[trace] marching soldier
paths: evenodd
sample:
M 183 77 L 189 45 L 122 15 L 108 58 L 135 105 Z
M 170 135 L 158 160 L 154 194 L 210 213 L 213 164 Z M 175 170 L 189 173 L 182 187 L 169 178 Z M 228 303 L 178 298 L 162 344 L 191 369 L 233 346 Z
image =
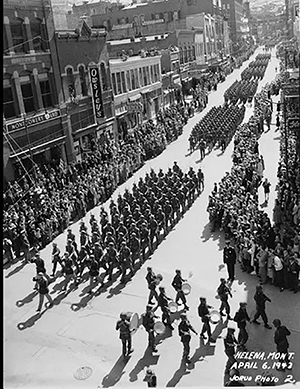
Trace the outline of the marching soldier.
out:
M 157 278 L 151 267 L 147 267 L 147 274 L 145 278 L 148 284 L 148 288 L 150 291 L 148 299 L 148 304 L 155 304 L 152 302 L 153 296 L 158 302 L 158 294 L 156 290 L 157 282 Z
M 181 300 L 184 305 L 185 310 L 189 310 L 189 308 L 186 303 L 186 298 L 182 289 L 182 285 L 186 280 L 181 277 L 181 272 L 178 268 L 175 272 L 176 274 L 174 278 L 173 279 L 172 284 L 171 284 L 177 293 L 176 296 L 175 301 L 178 305 L 180 300 Z
M 183 344 L 183 360 L 187 363 L 191 363 L 191 361 L 189 357 L 190 349 L 190 344 L 191 336 L 190 331 L 194 332 L 197 336 L 197 333 L 190 323 L 187 318 L 187 316 L 184 312 L 180 315 L 181 321 L 178 327 L 178 329 L 179 335 Z
M 203 326 L 201 331 L 200 336 L 202 339 L 206 339 L 205 334 L 207 332 L 209 338 L 208 342 L 215 342 L 215 341 L 212 337 L 212 333 L 210 325 L 210 313 L 209 309 L 213 308 L 207 304 L 206 299 L 205 297 L 200 297 L 200 304 L 198 307 L 198 314 L 201 319 L 203 323 Z
M 227 334 L 224 340 L 225 354 L 227 355 L 228 359 L 226 364 L 225 373 L 225 374 L 229 374 L 230 369 L 236 361 L 235 356 L 236 348 L 236 344 L 238 344 L 237 340 L 235 339 L 234 334 L 235 329 L 233 328 L 228 328 L 227 330 Z
M 237 323 L 238 329 L 239 327 L 238 342 L 238 346 L 242 351 L 246 351 L 246 349 L 245 345 L 249 337 L 248 333 L 246 330 L 246 323 L 251 321 L 250 320 L 250 319 L 246 309 L 247 303 L 243 302 L 240 302 L 239 306 L 241 307 L 239 309 L 236 313 L 234 319 Z
M 221 303 L 220 309 L 219 309 L 221 316 L 225 316 L 225 314 L 223 312 L 224 308 L 227 315 L 227 319 L 229 320 L 231 319 L 230 314 L 230 307 L 228 301 L 228 296 L 232 297 L 232 294 L 230 290 L 226 284 L 226 280 L 223 278 L 220 279 L 221 284 L 219 286 L 217 290 L 218 296 L 220 297 Z
M 62 269 L 63 267 L 60 256 L 60 250 L 57 245 L 57 243 L 53 242 L 55 243 L 52 243 L 53 250 L 52 251 L 52 259 L 53 267 L 51 277 L 55 277 L 56 270 L 58 262 L 60 265 Z
M 125 358 L 131 354 L 134 350 L 132 348 L 132 338 L 130 326 L 130 322 L 128 320 L 127 314 L 123 312 L 123 313 L 120 314 L 120 319 L 116 324 L 116 330 L 119 331 L 119 338 L 121 339 L 122 345 L 122 352 L 123 358 Z
M 259 286 L 256 286 L 256 292 L 254 296 L 254 299 L 256 303 L 256 312 L 254 318 L 252 322 L 259 325 L 260 323 L 256 320 L 261 316 L 264 322 L 264 326 L 269 329 L 273 328 L 268 324 L 268 319 L 265 310 L 265 305 L 266 301 L 267 301 L 271 302 L 271 298 L 270 300 L 263 292 L 263 289 L 261 285 L 257 285 Z
M 158 304 L 154 311 L 159 307 L 161 308 L 162 314 L 162 322 L 168 326 L 171 330 L 175 330 L 174 329 L 171 323 L 170 310 L 169 312 L 168 304 L 172 299 L 167 296 L 164 287 L 159 287 L 159 290 L 160 292 L 158 296 Z
M 147 312 L 142 315 L 142 322 L 145 329 L 148 333 L 148 346 L 151 350 L 153 352 L 158 352 L 158 351 L 155 346 L 155 334 L 154 330 L 155 318 L 159 318 L 154 313 L 151 305 L 147 305 L 146 307 L 146 311 Z
M 113 271 L 117 266 L 119 269 L 118 255 L 113 242 L 110 242 L 104 254 L 103 255 L 103 260 L 105 259 L 108 266 L 108 272 L 107 270 L 108 280 L 111 281 L 112 279 L 112 275 Z
M 97 280 L 99 276 L 99 261 L 98 263 L 93 254 L 90 256 L 89 271 L 89 277 L 90 279 L 89 292 L 87 293 L 91 294 L 92 292 L 93 283 L 95 279 Z
M 131 276 L 135 275 L 134 274 L 134 269 L 132 263 L 132 255 L 130 250 L 125 241 L 124 240 L 121 244 L 121 247 L 119 253 L 119 262 L 121 266 L 122 272 L 121 278 L 120 282 L 123 283 L 125 282 L 126 274 L 127 269 L 131 270 L 130 271 Z

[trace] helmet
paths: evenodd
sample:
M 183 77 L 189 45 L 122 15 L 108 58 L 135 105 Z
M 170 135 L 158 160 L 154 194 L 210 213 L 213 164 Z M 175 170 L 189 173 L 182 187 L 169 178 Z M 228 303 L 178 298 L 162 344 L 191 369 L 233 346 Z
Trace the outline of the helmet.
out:
M 121 320 L 122 319 L 126 319 L 127 317 L 127 313 L 126 312 L 122 312 L 120 315 Z

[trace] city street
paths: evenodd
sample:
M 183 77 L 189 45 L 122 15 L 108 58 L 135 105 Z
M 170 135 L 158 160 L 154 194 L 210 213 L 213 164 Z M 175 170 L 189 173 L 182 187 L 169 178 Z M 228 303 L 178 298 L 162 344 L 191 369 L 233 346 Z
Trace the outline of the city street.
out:
M 171 284 L 176 268 L 181 269 L 193 289 L 187 298 L 190 309 L 187 315 L 198 334 L 202 326 L 197 310 L 200 296 L 205 296 L 208 303 L 218 309 L 220 302 L 215 296 L 220 277 L 227 278 L 227 273 L 222 261 L 222 250 L 224 246 L 223 233 L 211 233 L 206 210 L 210 192 L 232 166 L 231 156 L 233 148 L 233 139 L 222 155 L 220 150 L 213 150 L 201 163 L 199 149 L 188 156 L 188 139 L 191 129 L 212 106 L 223 104 L 223 92 L 239 77 L 241 73 L 262 49 L 258 49 L 252 57 L 227 77 L 225 82 L 219 84 L 217 90 L 210 93 L 208 107 L 192 118 L 184 128 L 184 133 L 159 156 L 145 163 L 143 167 L 114 193 L 114 199 L 152 168 L 156 171 L 160 169 L 167 170 L 176 161 L 185 172 L 191 165 L 196 171 L 201 166 L 205 177 L 205 189 L 190 209 L 126 286 L 119 284 L 119 279 L 100 294 L 87 295 L 88 280 L 79 285 L 78 289 L 67 294 L 61 292 L 62 277 L 50 286 L 51 295 L 54 300 L 54 307 L 37 314 L 38 297 L 34 287 L 35 266 L 30 264 L 24 266 L 21 261 L 4 270 L 4 388 L 96 388 L 116 386 L 125 387 L 147 387 L 143 381 L 146 366 L 154 368 L 160 387 L 192 387 L 223 386 L 226 357 L 222 338 L 226 332 L 226 326 L 222 322 L 212 327 L 214 336 L 218 338 L 215 344 L 206 345 L 196 335 L 192 335 L 191 348 L 192 363 L 187 369 L 181 365 L 182 347 L 178 333 L 179 314 L 174 315 L 174 330 L 172 336 L 167 332 L 159 338 L 158 353 L 152 356 L 147 350 L 147 334 L 142 325 L 133 337 L 134 351 L 127 363 L 123 362 L 121 355 L 121 343 L 115 325 L 122 311 L 136 312 L 141 316 L 147 303 L 148 290 L 145 278 L 147 266 L 151 266 L 156 274 L 160 273 L 168 296 L 175 297 Z M 290 374 L 293 380 L 300 381 L 300 296 L 289 291 L 279 292 L 279 288 L 266 284 L 265 293 L 273 301 L 266 306 L 270 324 L 277 317 L 291 330 L 290 351 L 295 353 L 292 370 L 283 372 L 270 368 L 270 372 L 279 379 L 281 385 Z M 273 112 L 271 130 L 262 135 L 259 141 L 259 152 L 263 154 L 266 168 L 264 174 L 271 183 L 270 201 L 264 209 L 272 220 L 279 154 L 279 132 L 275 131 L 275 112 Z M 230 301 L 233 316 L 241 301 L 247 301 L 249 315 L 253 318 L 255 307 L 253 296 L 258 280 L 256 276 L 241 272 L 237 264 L 237 277 L 232 286 L 233 297 Z M 273 339 L 274 331 L 248 323 L 249 334 L 248 351 L 264 351 L 268 353 L 276 350 Z M 252 377 L 252 382 L 245 382 L 246 386 L 256 386 L 255 377 L 263 372 L 263 360 L 255 360 L 258 367 L 240 368 L 241 374 Z M 264 84 L 275 79 L 275 67 L 279 67 L 274 50 L 264 78 L 259 84 L 258 92 Z M 76 380 L 73 375 L 80 367 L 90 367 L 93 373 L 86 381 Z M 47 273 L 51 274 L 51 244 L 40 252 L 47 266 Z M 67 237 L 65 233 L 54 239 L 63 253 Z M 91 212 L 99 220 L 100 205 L 87 214 L 84 220 L 88 227 Z M 247 104 L 245 123 L 253 113 L 253 106 Z M 79 242 L 79 221 L 71 227 Z M 263 190 L 260 186 L 259 196 L 260 204 L 264 202 Z M 271 365 L 275 360 L 266 361 Z

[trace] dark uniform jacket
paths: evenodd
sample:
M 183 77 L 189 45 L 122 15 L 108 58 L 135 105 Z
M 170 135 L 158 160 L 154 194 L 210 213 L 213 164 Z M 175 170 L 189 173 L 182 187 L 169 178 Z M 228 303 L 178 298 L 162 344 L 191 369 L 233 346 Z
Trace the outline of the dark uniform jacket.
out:
M 179 291 L 177 290 L 181 289 L 183 282 L 184 281 L 180 275 L 176 274 L 173 280 L 171 285 L 173 286 L 176 291 Z
M 131 336 L 130 327 L 130 322 L 127 320 L 121 319 L 117 322 L 116 326 L 116 330 L 119 330 L 120 332 L 119 338 L 122 339 L 127 339 Z
M 262 292 L 256 292 L 254 296 L 254 299 L 256 303 L 259 308 L 265 309 L 265 302 L 267 301 L 271 302 L 271 300 Z
M 233 247 L 231 246 L 228 247 L 226 246 L 223 251 L 223 262 L 226 264 L 235 264 L 236 262 L 236 253 Z
M 226 338 L 225 336 L 224 342 L 225 352 L 228 354 L 233 356 L 235 353 L 235 344 L 237 344 L 238 343 L 233 334 L 227 333 Z
M 155 316 L 153 312 L 151 310 L 150 312 L 146 312 L 146 313 L 142 315 L 142 321 L 143 325 L 146 330 L 146 331 L 150 331 L 154 329 L 155 319 L 154 321 Z
M 247 320 L 248 321 L 250 321 L 250 319 L 246 310 L 242 309 L 239 309 L 236 313 L 234 319 L 237 323 L 238 328 L 243 329 L 245 329 Z
M 181 338 L 181 342 L 188 342 L 190 339 L 191 338 L 190 331 L 196 332 L 188 320 L 184 321 L 181 321 L 178 327 L 178 331 L 179 335 Z
M 274 336 L 274 340 L 277 346 L 279 352 L 287 352 L 289 345 L 287 338 L 287 336 L 291 335 L 291 332 L 284 326 L 279 326 L 276 330 Z

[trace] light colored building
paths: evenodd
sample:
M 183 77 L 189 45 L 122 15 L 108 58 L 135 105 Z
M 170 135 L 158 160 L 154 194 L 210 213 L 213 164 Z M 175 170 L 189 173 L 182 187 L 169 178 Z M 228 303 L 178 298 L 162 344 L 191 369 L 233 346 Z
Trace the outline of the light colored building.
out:
M 110 73 L 114 97 L 115 112 L 117 123 L 119 127 L 126 123 L 127 128 L 132 129 L 144 120 L 153 118 L 163 103 L 161 61 L 161 53 L 156 53 L 152 56 L 147 56 L 142 50 L 141 55 L 131 56 L 124 55 L 123 58 L 109 60 Z

